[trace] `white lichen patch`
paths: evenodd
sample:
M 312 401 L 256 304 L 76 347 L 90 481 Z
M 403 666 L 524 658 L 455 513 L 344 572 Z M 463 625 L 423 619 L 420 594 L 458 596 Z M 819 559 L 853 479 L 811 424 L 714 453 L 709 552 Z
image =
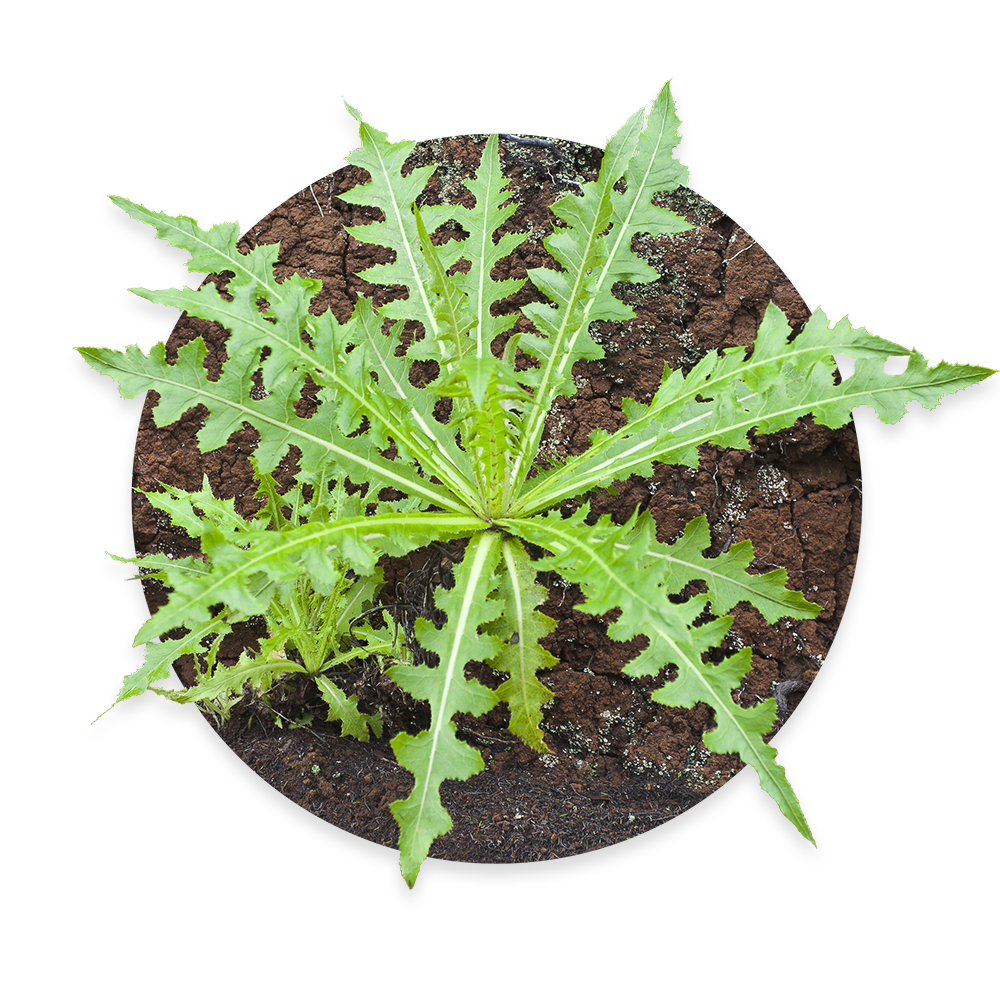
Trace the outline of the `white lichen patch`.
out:
M 725 638 L 732 649 L 744 649 L 745 643 L 741 635 L 734 629 L 730 629 Z
M 660 778 L 676 775 L 676 769 L 672 767 L 672 756 L 664 755 L 665 759 L 661 764 L 642 756 L 631 756 L 624 758 L 622 763 L 625 770 L 637 776 L 654 776 Z
M 700 349 L 693 336 L 687 330 L 683 329 L 676 334 L 676 338 L 683 352 L 676 360 L 677 364 L 676 367 L 682 367 L 686 365 L 694 365 L 704 356 L 705 352 Z
M 634 742 L 638 726 L 636 719 L 631 714 L 622 714 L 617 708 L 613 710 L 605 710 L 600 713 L 598 724 L 598 751 L 601 755 L 610 753 L 614 745 L 610 735 L 611 728 L 619 724 L 629 738 L 630 747 Z
M 790 497 L 788 490 L 788 481 L 777 468 L 771 465 L 762 465 L 757 472 L 757 482 L 764 502 L 770 504 L 779 504 L 787 501 Z
M 724 521 L 731 525 L 737 524 L 746 517 L 747 511 L 744 505 L 749 495 L 747 490 L 738 483 L 731 483 L 727 490 L 726 501 L 721 511 Z
M 539 454 L 557 455 L 570 444 L 570 435 L 568 431 L 571 425 L 571 421 L 566 413 L 557 407 L 552 407 L 546 426 L 546 433 L 539 447 Z
M 569 721 L 558 725 L 548 725 L 543 721 L 541 728 L 547 731 L 562 737 L 570 754 L 575 755 L 579 754 L 588 755 L 594 752 L 590 739 L 584 734 L 582 727 L 575 723 Z M 582 766 L 583 762 L 578 760 L 577 764 Z M 545 766 L 554 766 L 549 763 Z

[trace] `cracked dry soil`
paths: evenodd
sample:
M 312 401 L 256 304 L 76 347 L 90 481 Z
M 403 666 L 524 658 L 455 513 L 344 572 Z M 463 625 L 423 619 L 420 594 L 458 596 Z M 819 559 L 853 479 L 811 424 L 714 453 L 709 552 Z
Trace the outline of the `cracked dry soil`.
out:
M 742 766 L 737 756 L 710 754 L 700 742 L 714 715 L 704 704 L 687 711 L 652 704 L 647 694 L 660 680 L 627 679 L 620 670 L 641 644 L 609 641 L 605 623 L 573 608 L 582 599 L 578 588 L 554 586 L 543 611 L 559 623 L 545 643 L 559 663 L 542 677 L 555 696 L 545 709 L 544 729 L 551 753 L 540 757 L 510 736 L 503 707 L 482 718 L 458 717 L 459 733 L 482 752 L 486 769 L 467 782 L 445 782 L 442 796 L 455 828 L 433 844 L 429 856 L 472 862 L 518 862 L 563 857 L 620 842 L 678 815 L 729 780 Z M 754 572 L 787 567 L 791 584 L 825 609 L 815 621 L 767 623 L 751 606 L 738 605 L 725 648 L 753 647 L 753 668 L 735 697 L 744 706 L 777 695 L 780 729 L 816 677 L 841 621 L 854 572 L 861 525 L 860 460 L 853 424 L 834 432 L 805 419 L 781 434 L 754 437 L 750 452 L 703 446 L 700 469 L 657 466 L 651 479 L 631 477 L 616 496 L 595 496 L 594 509 L 623 521 L 638 506 L 650 510 L 662 541 L 675 538 L 691 518 L 708 515 L 714 554 L 746 538 L 754 542 Z M 637 311 L 633 321 L 595 326 L 607 358 L 575 365 L 578 393 L 551 413 L 543 448 L 554 455 L 582 452 L 593 429 L 621 426 L 623 396 L 646 402 L 658 386 L 663 362 L 686 370 L 709 350 L 751 343 L 768 301 L 775 300 L 798 331 L 809 311 L 782 271 L 741 226 L 691 190 L 682 188 L 664 200 L 696 226 L 673 238 L 637 237 L 635 248 L 662 276 L 649 286 L 622 286 L 617 293 Z M 398 833 L 389 803 L 408 794 L 413 779 L 396 764 L 388 740 L 401 728 L 418 731 L 427 716 L 387 680 L 360 672 L 355 686 L 363 710 L 381 709 L 387 724 L 382 738 L 366 744 L 338 736 L 339 724 L 316 721 L 312 728 L 275 727 L 249 699 L 219 731 L 228 746 L 273 787 L 320 818 L 374 842 L 395 847 Z M 366 179 L 364 172 L 350 166 L 318 180 L 282 204 L 245 234 L 243 248 L 281 241 L 279 280 L 295 270 L 324 282 L 312 311 L 330 308 L 344 322 L 359 294 L 371 295 L 376 306 L 400 294 L 400 288 L 371 287 L 356 273 L 389 258 L 389 251 L 358 242 L 343 228 L 376 219 L 378 213 L 339 201 L 338 195 Z M 205 411 L 195 408 L 167 428 L 154 427 L 151 393 L 143 411 L 135 449 L 134 486 L 154 490 L 158 481 L 196 490 L 206 472 L 217 495 L 234 498 L 244 514 L 255 509 L 253 476 L 248 460 L 257 434 L 246 426 L 212 454 L 200 455 L 195 442 Z M 597 174 L 601 150 L 561 140 L 529 145 L 510 136 L 500 143 L 512 196 L 522 205 L 506 226 L 530 235 L 493 277 L 524 277 L 527 268 L 554 265 L 541 243 L 553 226 L 550 204 Z M 411 156 L 412 165 L 438 163 L 424 202 L 472 200 L 459 182 L 476 168 L 485 135 L 424 141 Z M 191 553 L 197 545 L 135 493 L 133 521 L 137 552 Z M 439 559 L 431 579 L 425 552 L 386 564 L 386 604 L 423 573 L 424 586 L 447 575 L 447 556 Z M 183 315 L 168 341 L 168 357 L 194 336 L 204 336 L 215 372 L 226 356 L 223 328 Z M 276 706 L 291 719 L 308 710 L 325 719 L 320 700 L 292 687 L 272 694 Z M 261 633 L 258 618 L 229 638 L 228 656 Z M 540 296 L 530 283 L 501 307 L 508 311 Z M 296 461 L 294 449 L 275 475 L 289 483 Z M 151 612 L 165 597 L 150 582 L 145 589 Z M 485 667 L 474 673 L 491 687 L 500 681 Z M 316 405 L 306 386 L 300 415 Z M 176 664 L 181 679 L 190 678 L 191 663 Z M 522 316 L 514 329 L 530 327 Z

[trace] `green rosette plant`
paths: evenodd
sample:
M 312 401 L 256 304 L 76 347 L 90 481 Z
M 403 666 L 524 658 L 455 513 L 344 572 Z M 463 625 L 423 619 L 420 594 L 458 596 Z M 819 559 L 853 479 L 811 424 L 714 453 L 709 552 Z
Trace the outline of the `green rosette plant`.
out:
M 738 754 L 802 835 L 813 841 L 809 827 L 768 737 L 776 721 L 774 698 L 744 709 L 732 697 L 752 665 L 750 648 L 719 656 L 735 604 L 747 601 L 769 621 L 814 618 L 821 609 L 787 586 L 786 570 L 752 573 L 753 545 L 747 540 L 711 557 L 708 521 L 696 517 L 671 543 L 658 542 L 650 514 L 636 512 L 623 523 L 592 515 L 587 496 L 661 463 L 698 467 L 700 444 L 749 450 L 748 435 L 778 432 L 805 415 L 830 428 L 842 427 L 861 404 L 894 424 L 913 400 L 927 407 L 993 373 L 987 368 L 943 363 L 930 368 L 921 354 L 815 312 L 796 336 L 778 307 L 769 305 L 752 346 L 710 352 L 685 374 L 667 366 L 650 402 L 624 400 L 625 425 L 613 433 L 596 431 L 584 453 L 564 459 L 539 456 L 547 415 L 557 397 L 574 395 L 573 363 L 604 356 L 590 332 L 594 321 L 625 321 L 635 314 L 614 292 L 616 283 L 651 283 L 658 273 L 632 249 L 635 235 L 671 236 L 691 227 L 658 200 L 687 181 L 687 169 L 674 157 L 679 123 L 667 85 L 649 109 L 632 115 L 606 145 L 598 177 L 553 204 L 557 227 L 544 243 L 556 266 L 530 269 L 527 277 L 548 300 L 523 306 L 531 331 L 511 334 L 517 315 L 491 308 L 517 291 L 522 281 L 493 279 L 494 267 L 527 237 L 498 231 L 512 214 L 495 134 L 487 140 L 475 175 L 465 182 L 475 206 L 418 205 L 435 166 L 402 170 L 416 143 L 390 141 L 349 107 L 360 126 L 361 147 L 348 158 L 371 178 L 338 197 L 381 210 L 382 220 L 348 229 L 357 240 L 391 249 L 394 258 L 360 273 L 368 283 L 406 289 L 379 309 L 360 296 L 347 323 L 309 311 L 321 283 L 299 274 L 276 280 L 277 244 L 240 253 L 235 223 L 201 229 L 191 218 L 169 216 L 117 197 L 115 204 L 191 255 L 190 271 L 231 274 L 225 286 L 133 292 L 227 328 L 226 360 L 217 381 L 208 376 L 201 337 L 184 345 L 171 363 L 161 342 L 150 351 L 79 348 L 92 367 L 118 381 L 123 397 L 156 391 L 155 423 L 166 426 L 197 405 L 207 412 L 197 445 L 207 453 L 247 425 L 260 435 L 254 460 L 264 506 L 248 521 L 205 486 L 194 494 L 170 487 L 146 496 L 201 544 L 201 557 L 146 555 L 127 560 L 164 583 L 170 597 L 138 632 L 135 644 L 148 644 L 144 665 L 125 680 L 118 701 L 148 690 L 225 715 L 247 689 L 264 694 L 282 676 L 311 676 L 344 736 L 364 740 L 381 725 L 338 685 L 338 669 L 361 658 L 378 664 L 404 692 L 430 705 L 430 726 L 415 736 L 402 731 L 391 742 L 397 761 L 414 776 L 413 792 L 395 804 L 402 874 L 411 888 L 433 841 L 452 827 L 439 795 L 442 780 L 470 778 L 484 767 L 479 752 L 456 735 L 456 713 L 483 714 L 502 701 L 510 708 L 510 732 L 541 754 L 547 750 L 540 724 L 551 693 L 538 675 L 556 662 L 542 643 L 555 624 L 538 610 L 548 594 L 537 580 L 549 570 L 581 588 L 589 614 L 619 613 L 607 631 L 613 640 L 647 639 L 624 673 L 637 678 L 673 669 L 651 698 L 667 706 L 709 705 L 716 721 L 703 740 L 712 752 Z M 439 621 L 417 620 L 413 636 L 426 655 L 417 658 L 378 604 L 382 559 L 454 539 L 466 542 L 451 585 L 434 591 Z M 234 665 L 220 662 L 218 645 L 236 621 L 263 615 L 269 636 Z M 174 660 L 196 653 L 197 681 L 183 692 L 159 687 Z M 292 444 L 301 452 L 296 485 L 281 495 L 272 475 Z M 467 666 L 484 661 L 505 679 L 494 690 L 467 675 Z M 319 402 L 311 416 L 295 412 L 307 379 Z M 409 375 L 415 362 L 435 362 L 433 380 L 420 386 Z M 436 245 L 430 236 L 447 222 L 467 235 Z M 840 380 L 833 355 L 854 359 L 854 373 Z M 886 358 L 906 356 L 905 371 L 887 375 Z M 560 509 L 570 497 L 584 500 L 568 517 Z

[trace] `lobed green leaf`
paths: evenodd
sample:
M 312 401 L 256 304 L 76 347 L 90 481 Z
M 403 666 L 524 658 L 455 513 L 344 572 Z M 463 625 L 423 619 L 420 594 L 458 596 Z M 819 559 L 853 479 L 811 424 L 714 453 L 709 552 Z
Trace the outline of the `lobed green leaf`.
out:
M 557 273 L 541 267 L 528 271 L 532 282 L 551 300 L 552 306 L 531 302 L 522 310 L 534 323 L 542 336 L 523 335 L 519 346 L 540 361 L 541 369 L 534 384 L 536 406 L 529 411 L 516 460 L 519 485 L 524 483 L 539 446 L 548 409 L 557 395 L 575 393 L 571 370 L 576 360 L 603 358 L 603 350 L 589 337 L 589 324 L 596 319 L 623 320 L 635 314 L 611 293 L 617 281 L 648 282 L 659 275 L 632 251 L 633 236 L 641 232 L 664 236 L 692 228 L 689 223 L 654 201 L 655 195 L 672 191 L 686 179 L 686 171 L 673 157 L 678 124 L 667 84 L 655 100 L 644 128 L 642 110 L 633 115 L 608 143 L 597 180 L 583 185 L 582 196 L 568 195 L 557 201 L 552 210 L 564 223 L 543 244 L 563 269 Z M 615 190 L 624 178 L 626 191 Z
M 767 309 L 749 358 L 744 347 L 707 354 L 687 376 L 666 367 L 660 387 L 647 407 L 627 399 L 622 406 L 629 422 L 615 434 L 595 433 L 589 450 L 536 477 L 512 510 L 519 516 L 548 508 L 559 501 L 637 474 L 651 475 L 653 461 L 697 467 L 699 446 L 709 442 L 723 447 L 750 449 L 749 433 L 776 433 L 810 413 L 817 422 L 836 429 L 848 421 L 855 406 L 872 405 L 883 422 L 896 422 L 905 412 L 907 402 L 916 401 L 931 409 L 946 394 L 956 392 L 992 375 L 992 369 L 943 363 L 930 369 L 920 354 L 851 327 L 845 318 L 830 330 L 825 315 L 818 310 L 795 339 L 786 318 L 772 302 Z M 854 374 L 838 384 L 834 353 L 858 359 Z M 902 374 L 885 374 L 884 361 L 893 356 L 908 356 L 908 367 Z
M 676 668 L 676 678 L 655 692 L 652 698 L 665 704 L 691 707 L 697 702 L 707 703 L 715 712 L 717 728 L 705 736 L 706 746 L 719 752 L 733 752 L 757 770 L 762 785 L 796 827 L 810 841 L 813 836 L 773 749 L 762 741 L 774 723 L 776 709 L 773 700 L 746 710 L 733 701 L 732 693 L 750 668 L 750 650 L 744 650 L 716 665 L 704 662 L 704 655 L 721 644 L 733 621 L 725 616 L 701 625 L 694 624 L 706 610 L 710 595 L 698 595 L 678 604 L 668 600 L 678 586 L 702 578 L 723 605 L 738 591 L 754 604 L 772 607 L 776 579 L 764 582 L 725 562 L 717 578 L 690 558 L 704 544 L 707 527 L 698 518 L 688 526 L 692 538 L 674 547 L 655 543 L 653 520 L 645 513 L 618 527 L 607 516 L 588 526 L 586 505 L 566 520 L 554 514 L 523 520 L 506 520 L 499 525 L 552 553 L 535 563 L 537 569 L 551 569 L 580 586 L 586 598 L 580 609 L 599 616 L 619 607 L 622 615 L 607 629 L 610 638 L 620 641 L 646 636 L 649 645 L 623 668 L 627 676 L 656 676 L 666 665 Z M 815 615 L 815 606 L 806 604 L 803 614 Z
M 370 576 L 380 555 L 402 555 L 432 541 L 462 537 L 488 526 L 479 518 L 441 513 L 397 512 L 346 518 L 329 524 L 311 522 L 277 531 L 251 527 L 236 542 L 213 526 L 202 532 L 202 547 L 207 563 L 191 573 L 185 565 L 174 571 L 170 561 L 156 563 L 172 591 L 168 601 L 136 634 L 136 645 L 179 626 L 206 620 L 210 607 L 222 602 L 237 618 L 264 613 L 279 586 L 306 576 L 317 593 L 328 594 L 343 572 L 343 563 L 361 576 Z M 143 567 L 149 562 L 148 557 L 138 557 L 133 561 Z
M 246 422 L 262 435 L 255 455 L 261 469 L 269 472 L 275 469 L 291 443 L 302 450 L 302 466 L 308 468 L 332 463 L 357 482 L 369 483 L 373 493 L 387 485 L 448 510 L 467 512 L 466 503 L 445 487 L 437 486 L 403 463 L 383 458 L 374 442 L 365 437 L 349 439 L 340 430 L 335 406 L 321 405 L 314 417 L 302 418 L 295 413 L 295 400 L 277 395 L 258 398 L 252 393 L 256 358 L 230 358 L 217 382 L 209 381 L 204 366 L 207 350 L 199 337 L 179 349 L 176 364 L 167 364 L 164 344 L 155 345 L 147 356 L 135 345 L 122 352 L 103 349 L 79 348 L 79 352 L 96 370 L 117 380 L 126 399 L 152 389 L 160 394 L 152 415 L 157 426 L 166 426 L 197 405 L 204 405 L 210 413 L 197 437 L 203 453 L 222 446 Z
M 530 747 L 541 753 L 549 753 L 540 727 L 543 705 L 552 700 L 555 695 L 538 679 L 537 672 L 556 666 L 557 659 L 538 642 L 555 629 L 556 622 L 535 609 L 548 598 L 548 591 L 536 583 L 536 570 L 522 544 L 517 539 L 505 538 L 501 548 L 503 565 L 496 597 L 503 602 L 503 615 L 485 629 L 505 643 L 500 652 L 489 661 L 491 667 L 510 676 L 496 690 L 496 697 L 510 706 L 510 731 Z
M 439 655 L 437 666 L 397 664 L 388 671 L 390 678 L 413 697 L 430 702 L 431 716 L 430 728 L 415 736 L 401 732 L 391 742 L 398 762 L 414 775 L 414 788 L 409 796 L 392 804 L 391 809 L 400 827 L 400 863 L 402 875 L 412 889 L 432 841 L 450 830 L 453 822 L 440 801 L 440 783 L 447 779 L 465 780 L 484 768 L 480 753 L 459 739 L 453 717 L 458 711 L 481 715 L 497 704 L 496 693 L 464 675 L 464 668 L 470 661 L 491 659 L 499 652 L 501 641 L 479 629 L 499 616 L 503 605 L 487 597 L 494 587 L 493 577 L 500 551 L 500 536 L 491 530 L 473 535 L 461 563 L 455 567 L 455 582 L 452 589 L 435 591 L 435 605 L 448 616 L 446 627 L 439 629 L 421 618 L 417 623 L 416 634 L 421 646 Z

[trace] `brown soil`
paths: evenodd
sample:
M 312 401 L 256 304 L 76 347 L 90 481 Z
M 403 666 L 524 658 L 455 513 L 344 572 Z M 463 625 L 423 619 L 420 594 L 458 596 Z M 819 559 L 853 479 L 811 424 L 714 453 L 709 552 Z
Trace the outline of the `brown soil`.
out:
M 442 794 L 455 828 L 432 846 L 430 856 L 476 862 L 530 861 L 567 856 L 621 841 L 671 819 L 719 787 L 742 767 L 738 757 L 709 754 L 700 741 L 714 719 L 706 705 L 687 710 L 654 706 L 646 695 L 658 683 L 623 677 L 621 667 L 639 646 L 609 641 L 604 623 L 574 609 L 581 598 L 578 588 L 555 586 L 543 611 L 559 623 L 545 644 L 560 662 L 542 678 L 555 694 L 542 724 L 551 753 L 540 757 L 509 735 L 502 707 L 481 718 L 459 718 L 459 733 L 482 752 L 487 769 L 466 783 L 446 782 Z M 754 543 L 756 571 L 787 567 L 792 584 L 825 608 L 816 621 L 768 623 L 750 606 L 738 605 L 726 648 L 754 647 L 753 668 L 736 697 L 743 706 L 777 695 L 781 726 L 818 673 L 843 614 L 855 567 L 861 524 L 860 463 L 853 425 L 833 432 L 806 419 L 781 434 L 756 437 L 751 452 L 702 447 L 700 469 L 658 466 L 650 479 L 629 478 L 618 496 L 595 495 L 593 507 L 622 521 L 639 506 L 653 514 L 661 541 L 676 537 L 690 518 L 707 514 L 715 553 L 747 537 Z M 580 452 L 593 429 L 620 426 L 622 397 L 647 401 L 658 385 L 663 362 L 687 369 L 710 349 L 751 342 L 768 301 L 775 300 L 798 330 L 809 310 L 783 273 L 757 243 L 729 217 L 687 188 L 665 200 L 697 227 L 674 238 L 640 238 L 636 247 L 662 275 L 652 286 L 624 286 L 619 293 L 638 313 L 628 324 L 599 323 L 597 334 L 608 356 L 573 369 L 580 391 L 553 409 L 543 447 L 557 454 Z M 339 725 L 317 721 L 311 728 L 275 727 L 261 707 L 249 701 L 219 732 L 229 746 L 274 787 L 318 816 L 372 841 L 395 847 L 398 831 L 388 805 L 407 794 L 413 779 L 395 763 L 388 741 L 398 728 L 419 729 L 422 713 L 385 678 L 361 673 L 356 687 L 363 708 L 381 707 L 388 723 L 383 738 L 365 745 L 338 735 Z M 377 216 L 338 199 L 366 176 L 350 166 L 320 179 L 284 203 L 245 234 L 244 247 L 281 241 L 279 279 L 296 270 L 324 281 L 313 311 L 331 308 L 343 322 L 359 293 L 384 303 L 400 290 L 373 288 L 355 273 L 388 258 L 388 251 L 358 242 L 343 230 Z M 195 442 L 205 411 L 194 409 L 172 426 L 156 428 L 150 415 L 156 394 L 149 394 L 141 420 L 135 454 L 134 486 L 149 491 L 158 481 L 196 490 L 206 472 L 217 495 L 234 498 L 244 514 L 255 510 L 250 455 L 257 433 L 246 427 L 216 451 L 202 456 Z M 545 146 L 500 142 L 519 209 L 507 225 L 531 236 L 508 261 L 510 277 L 552 263 L 540 242 L 553 229 L 549 204 L 598 171 L 600 150 L 556 139 Z M 464 195 L 458 181 L 476 167 L 485 136 L 462 136 L 419 144 L 411 162 L 440 164 L 424 200 L 453 201 Z M 195 545 L 136 493 L 133 519 L 137 552 L 191 553 Z M 209 347 L 208 367 L 217 371 L 224 358 L 225 330 L 184 315 L 168 340 L 168 353 L 200 334 Z M 276 693 L 274 705 L 291 719 L 312 708 L 323 719 L 322 703 L 292 689 Z M 399 588 L 425 554 L 387 566 L 387 586 Z M 251 620 L 230 642 L 228 654 L 238 655 L 238 642 L 251 642 L 262 622 Z M 530 283 L 504 307 L 512 310 L 539 295 Z M 288 483 L 296 467 L 294 451 L 276 473 Z M 151 611 L 164 597 L 153 584 L 146 589 Z M 488 670 L 476 675 L 491 687 L 498 683 Z

